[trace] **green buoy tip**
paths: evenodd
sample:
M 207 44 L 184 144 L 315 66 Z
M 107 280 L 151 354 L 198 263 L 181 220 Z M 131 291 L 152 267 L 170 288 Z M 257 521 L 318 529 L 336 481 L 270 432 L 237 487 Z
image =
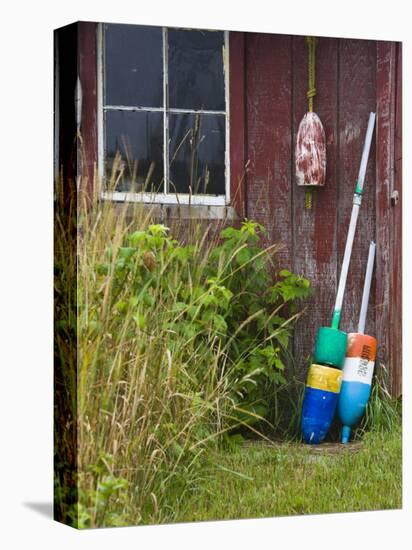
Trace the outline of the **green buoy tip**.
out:
M 321 327 L 318 331 L 316 338 L 314 354 L 314 362 L 338 368 L 342 368 L 346 353 L 347 345 L 347 333 L 332 327 Z

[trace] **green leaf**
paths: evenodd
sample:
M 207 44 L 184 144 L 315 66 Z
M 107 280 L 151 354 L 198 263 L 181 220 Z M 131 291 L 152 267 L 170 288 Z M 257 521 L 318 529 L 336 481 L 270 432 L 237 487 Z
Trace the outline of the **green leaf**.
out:
M 119 258 L 125 258 L 123 259 L 128 260 L 136 253 L 136 249 L 132 247 L 120 247 L 118 251 L 118 254 Z
M 97 273 L 102 276 L 107 276 L 109 272 L 109 265 L 107 264 L 99 264 L 96 269 Z
M 128 305 L 126 301 L 122 300 L 120 300 L 120 301 L 116 303 L 115 307 L 119 313 L 124 313 L 127 309 Z
M 250 261 L 253 256 L 253 251 L 247 248 L 241 248 L 236 255 L 236 259 L 239 266 L 242 266 L 246 264 Z
M 173 311 L 178 313 L 187 309 L 187 304 L 183 302 L 176 302 L 173 307 Z
M 232 227 L 227 227 L 221 231 L 220 236 L 223 239 L 235 239 L 239 237 L 240 235 L 240 231 Z
M 149 235 L 156 236 L 166 237 L 170 229 L 164 225 L 160 224 L 153 224 L 149 226 L 147 231 Z
M 145 317 L 142 313 L 138 313 L 132 316 L 137 325 L 140 330 L 142 330 L 145 328 L 146 322 Z
M 277 340 L 282 346 L 285 350 L 287 348 L 289 341 L 289 337 L 290 337 L 289 333 L 287 329 L 278 329 L 276 334 L 276 338 Z
M 148 292 L 144 292 L 142 296 L 143 302 L 146 306 L 151 307 L 155 304 L 155 300 L 153 296 Z
M 146 237 L 146 232 L 144 231 L 137 231 L 129 235 L 128 239 L 131 245 L 136 247 L 137 246 L 144 242 L 144 241 Z

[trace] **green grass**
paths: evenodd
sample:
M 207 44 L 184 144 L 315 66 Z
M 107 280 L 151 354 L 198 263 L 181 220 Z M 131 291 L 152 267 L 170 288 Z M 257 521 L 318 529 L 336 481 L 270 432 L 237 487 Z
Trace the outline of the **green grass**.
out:
M 365 435 L 362 449 L 355 454 L 325 455 L 312 454 L 307 447 L 291 443 L 270 447 L 258 443 L 232 451 L 220 452 L 210 457 L 208 476 L 175 520 L 183 522 L 192 521 L 267 517 L 275 516 L 348 512 L 402 508 L 402 445 L 400 424 L 389 433 L 371 432 Z

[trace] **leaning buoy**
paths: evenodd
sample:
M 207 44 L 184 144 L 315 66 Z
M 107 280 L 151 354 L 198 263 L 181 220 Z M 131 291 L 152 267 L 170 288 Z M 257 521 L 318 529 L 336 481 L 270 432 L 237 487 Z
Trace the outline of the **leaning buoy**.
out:
M 358 423 L 364 414 L 370 396 L 377 346 L 377 342 L 375 338 L 371 336 L 359 333 L 348 333 L 348 347 L 343 369 L 343 378 L 340 395 L 338 403 L 338 413 L 340 421 L 343 425 L 342 430 L 342 443 L 348 443 L 352 427 Z
M 301 429 L 304 441 L 308 444 L 318 444 L 322 442 L 328 433 L 334 417 L 338 401 L 342 377 L 342 371 L 335 368 L 317 364 L 312 364 L 309 370 L 304 395 L 302 407 L 301 425 Z
M 343 425 L 342 432 L 342 443 L 348 443 L 352 427 L 359 422 L 365 411 L 370 396 L 377 346 L 376 338 L 364 334 L 374 262 L 376 245 L 372 240 L 370 244 L 363 294 L 357 333 L 348 333 L 348 347 L 343 368 L 343 380 L 338 405 L 338 414 Z
M 314 354 L 314 362 L 342 369 L 344 363 L 347 346 L 347 333 L 332 327 L 320 327 L 316 336 Z

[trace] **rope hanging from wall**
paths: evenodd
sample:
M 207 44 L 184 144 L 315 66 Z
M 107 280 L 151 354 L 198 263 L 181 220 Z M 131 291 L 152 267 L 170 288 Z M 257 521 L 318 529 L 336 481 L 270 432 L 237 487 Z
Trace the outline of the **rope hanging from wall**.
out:
M 308 112 L 313 112 L 313 99 L 316 94 L 316 84 L 315 80 L 316 70 L 316 47 L 317 41 L 316 37 L 311 37 L 307 36 L 306 40 L 308 47 L 308 89 L 307 93 L 308 103 Z

